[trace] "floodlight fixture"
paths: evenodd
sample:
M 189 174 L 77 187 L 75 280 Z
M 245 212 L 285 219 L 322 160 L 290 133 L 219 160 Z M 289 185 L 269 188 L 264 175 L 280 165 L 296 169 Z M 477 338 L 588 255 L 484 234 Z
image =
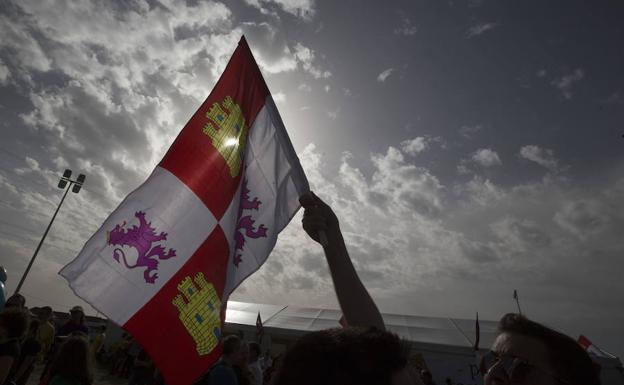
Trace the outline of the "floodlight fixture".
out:
M 65 169 L 63 174 L 58 184 L 58 187 L 65 190 L 64 194 L 49 224 L 44 233 L 42 238 L 37 247 L 27 267 L 16 288 L 15 293 L 18 293 L 21 288 L 44 241 L 60 208 L 62 205 L 71 187 L 72 193 L 78 193 L 84 183 L 86 177 L 84 174 L 80 174 L 76 180 L 70 179 L 73 172 L 69 169 Z

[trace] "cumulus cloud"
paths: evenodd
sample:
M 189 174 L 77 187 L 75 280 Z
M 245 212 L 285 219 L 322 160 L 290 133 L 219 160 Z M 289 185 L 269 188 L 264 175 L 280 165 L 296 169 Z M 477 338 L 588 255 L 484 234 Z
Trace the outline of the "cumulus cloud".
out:
M 316 13 L 314 0 L 245 0 L 246 3 L 258 9 L 264 14 L 268 14 L 272 13 L 272 9 L 276 8 L 282 11 L 307 21 L 311 21 Z
M 398 35 L 409 36 L 415 35 L 417 33 L 418 29 L 412 22 L 409 18 L 404 15 L 401 15 L 401 20 L 400 25 L 395 28 L 393 32 Z
M 612 220 L 607 206 L 601 202 L 593 199 L 588 199 L 566 202 L 560 210 L 554 215 L 554 221 L 560 226 L 566 230 L 584 239 L 607 230 L 612 224 Z
M 490 180 L 475 175 L 470 181 L 455 186 L 455 191 L 460 198 L 465 197 L 467 198 L 467 205 L 476 204 L 480 206 L 492 205 L 504 198 L 506 194 L 503 189 L 495 184 Z
M 476 125 L 465 125 L 461 126 L 459 130 L 459 134 L 464 137 L 469 139 L 475 136 L 478 132 L 482 131 L 483 127 L 482 125 L 478 124 Z
M 410 140 L 406 140 L 401 143 L 401 148 L 404 153 L 414 156 L 423 151 L 428 147 L 428 138 L 420 136 Z
M 494 22 L 489 22 L 487 23 L 480 23 L 469 28 L 466 34 L 467 38 L 472 38 L 478 36 L 479 36 L 498 27 L 500 23 Z
M 584 77 L 584 72 L 582 68 L 578 68 L 570 73 L 566 74 L 561 77 L 557 79 L 553 80 L 551 84 L 560 90 L 565 99 L 571 99 L 573 95 L 573 89 L 577 83 L 581 81 Z
M 327 78 L 331 77 L 331 72 L 327 70 L 323 70 L 319 68 L 313 64 L 315 57 L 314 51 L 300 43 L 295 44 L 295 56 L 301 64 L 303 69 L 309 73 L 316 79 Z
M 388 68 L 380 73 L 377 78 L 377 81 L 380 82 L 385 82 L 386 79 L 391 75 L 394 70 L 393 68 Z
M 491 149 L 487 148 L 478 149 L 478 150 L 472 154 L 471 159 L 476 163 L 484 167 L 490 167 L 500 165 L 502 165 L 502 163 L 497 152 Z
M 624 252 L 624 242 L 610 229 L 621 222 L 622 218 L 596 219 L 604 215 L 604 208 L 574 197 L 579 194 L 558 182 L 541 180 L 524 185 L 503 187 L 488 179 L 476 176 L 465 182 L 459 182 L 449 191 L 430 170 L 411 163 L 403 150 L 391 146 L 385 152 L 370 155 L 370 167 L 359 168 L 352 165 L 353 157 L 345 152 L 337 170 L 326 162 L 321 150 L 311 144 L 299 155 L 314 190 L 333 207 L 339 218 L 354 264 L 365 284 L 384 310 L 404 303 L 399 298 L 428 296 L 430 289 L 444 282 L 459 291 L 477 290 L 470 283 L 476 279 L 492 295 L 504 302 L 511 287 L 530 287 L 543 297 L 556 297 L 571 307 L 589 299 L 588 286 L 604 289 L 609 301 L 617 301 L 614 291 L 623 289 L 616 272 L 600 269 L 600 279 L 588 281 L 583 268 L 596 259 L 611 260 Z M 277 248 L 269 260 L 279 260 L 284 267 L 279 270 L 269 263 L 242 285 L 249 288 L 240 299 L 269 302 L 275 290 L 288 292 L 291 303 L 335 303 L 328 272 L 318 246 L 311 244 L 301 230 L 298 216 L 280 237 Z M 614 206 L 608 211 L 616 213 L 624 212 L 619 196 L 624 188 L 601 188 L 584 194 L 600 196 L 595 201 L 603 200 Z M 553 318 L 552 308 L 534 303 L 532 310 L 542 320 Z M 453 300 L 445 297 L 445 306 L 425 305 L 419 300 L 419 311 L 445 311 Z M 583 278 L 584 285 L 579 289 L 569 282 Z M 582 230 L 593 235 L 584 239 L 577 235 Z M 614 282 L 618 288 L 605 289 Z M 559 292 L 566 293 L 567 297 L 558 297 Z
M 525 145 L 520 150 L 520 156 L 525 159 L 529 160 L 538 164 L 546 168 L 552 172 L 558 171 L 558 160 L 556 159 L 552 150 L 542 148 L 536 145 Z

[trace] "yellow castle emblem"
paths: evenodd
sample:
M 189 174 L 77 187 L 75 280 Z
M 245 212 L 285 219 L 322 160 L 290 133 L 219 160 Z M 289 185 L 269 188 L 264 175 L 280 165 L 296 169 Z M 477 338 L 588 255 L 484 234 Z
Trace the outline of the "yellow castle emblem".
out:
M 226 96 L 224 100 L 220 105 L 218 102 L 213 103 L 205 116 L 211 120 L 204 127 L 202 132 L 212 139 L 212 144 L 224 158 L 229 168 L 231 177 L 235 177 L 240 173 L 247 137 L 247 129 L 244 116 L 239 105 L 234 102 L 230 96 Z
M 212 284 L 206 281 L 204 274 L 198 271 L 193 280 L 187 276 L 178 284 L 177 288 L 182 294 L 176 295 L 172 302 L 177 308 L 179 312 L 179 317 L 185 327 L 196 343 L 196 348 L 199 355 L 207 355 L 218 345 L 221 334 L 221 325 L 220 314 L 221 302 Z

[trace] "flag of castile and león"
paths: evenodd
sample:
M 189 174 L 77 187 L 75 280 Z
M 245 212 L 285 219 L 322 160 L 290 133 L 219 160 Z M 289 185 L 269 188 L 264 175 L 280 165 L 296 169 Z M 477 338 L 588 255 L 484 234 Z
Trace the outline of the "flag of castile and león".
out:
M 220 341 L 228 296 L 241 282 L 264 263 L 276 242 L 278 233 L 286 226 L 299 208 L 298 197 L 309 190 L 307 181 L 266 84 L 243 36 L 215 88 L 183 129 L 162 160 L 144 183 L 127 197 L 88 241 L 76 259 L 62 269 L 60 274 L 65 277 L 76 294 L 132 334 L 152 358 L 169 385 L 188 385 L 202 375 L 220 355 Z

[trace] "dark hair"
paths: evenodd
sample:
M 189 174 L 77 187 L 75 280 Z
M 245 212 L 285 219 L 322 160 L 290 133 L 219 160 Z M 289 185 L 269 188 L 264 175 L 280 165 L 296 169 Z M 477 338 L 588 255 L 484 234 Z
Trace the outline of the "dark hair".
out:
M 15 293 L 5 300 L 5 308 L 10 308 L 15 307 L 24 308 L 25 306 L 26 300 L 24 296 L 18 293 Z
M 40 314 L 44 315 L 51 316 L 53 312 L 53 309 L 49 306 L 43 306 L 40 311 Z
M 520 314 L 510 313 L 503 316 L 499 322 L 498 329 L 500 333 L 508 333 L 521 335 L 535 338 L 542 342 L 547 348 L 550 364 L 556 376 L 571 385 L 599 385 L 600 381 L 598 373 L 595 368 L 591 359 L 585 350 L 574 340 L 568 336 L 530 320 Z
M 90 385 L 93 381 L 93 369 L 90 354 L 89 345 L 87 341 L 84 337 L 76 336 L 68 337 L 66 341 L 62 343 L 58 353 L 55 358 L 50 370 L 50 381 L 57 375 L 68 381 L 81 385 Z
M 14 338 L 21 339 L 24 335 L 28 329 L 29 321 L 29 316 L 27 312 L 23 309 L 16 307 L 10 307 L 4 309 L 0 314 L 0 326 L 6 330 L 8 338 Z
M 249 346 L 249 351 L 254 353 L 257 356 L 255 357 L 260 357 L 261 353 L 261 349 L 259 344 L 255 342 L 251 342 L 247 345 Z
M 409 349 L 409 345 L 401 340 L 396 334 L 374 328 L 349 328 L 329 329 L 310 333 L 299 339 L 287 352 L 273 380 L 272 385 L 344 385 L 356 384 L 367 385 L 381 385 L 390 384 L 392 375 L 406 366 Z
M 241 339 L 236 335 L 227 335 L 223 340 L 223 345 L 222 354 L 225 355 L 230 355 L 236 352 L 240 349 L 241 345 Z

